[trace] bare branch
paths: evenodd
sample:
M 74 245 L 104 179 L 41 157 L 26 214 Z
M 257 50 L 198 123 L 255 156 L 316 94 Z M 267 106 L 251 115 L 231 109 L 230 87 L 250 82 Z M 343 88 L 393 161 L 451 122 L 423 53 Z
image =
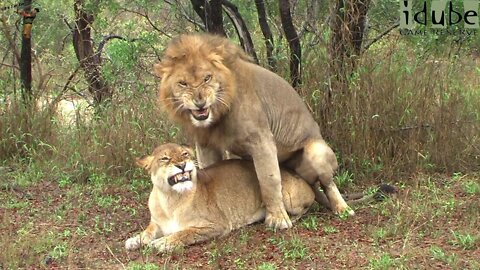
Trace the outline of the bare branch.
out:
M 368 49 L 369 47 L 391 32 L 394 29 L 399 26 L 399 21 L 388 28 L 383 32 L 378 35 L 378 36 L 374 38 L 368 43 L 363 47 L 363 51 L 369 50 Z
M 206 28 L 204 24 L 198 22 L 193 18 L 188 15 L 183 7 L 180 2 L 176 1 L 174 2 L 178 2 L 174 4 L 174 3 L 168 0 L 164 0 L 164 2 L 171 6 L 179 6 L 181 7 L 181 15 L 188 21 L 198 27 L 203 31 L 206 31 Z
M 6 64 L 4 63 L 0 63 L 1 66 L 10 67 L 8 68 L 13 68 L 19 71 L 20 69 L 18 66 L 14 65 Z
M 227 14 L 230 19 L 233 23 L 242 46 L 247 54 L 253 57 L 253 58 L 258 65 L 258 58 L 256 54 L 253 42 L 249 31 L 246 24 L 238 10 L 236 6 L 230 2 L 226 0 L 222 0 L 222 5 L 224 10 Z
M 2 30 L 6 38 L 8 43 L 9 43 L 15 57 L 17 61 L 17 63 L 20 63 L 20 54 L 17 50 L 15 41 L 12 39 L 11 34 L 8 28 L 7 21 L 6 23 L 6 19 L 3 15 L 0 20 L 1 20 L 2 24 Z
M 103 51 L 103 49 L 107 42 L 113 39 L 119 39 L 127 41 L 125 40 L 128 40 L 123 37 L 118 35 L 107 35 L 109 36 L 105 36 L 101 42 L 99 44 L 96 53 L 97 56 L 101 58 L 101 55 Z
M 147 20 L 147 21 L 152 27 L 154 29 L 164 35 L 170 38 L 172 38 L 173 37 L 161 29 L 156 26 L 150 18 L 147 11 L 147 13 L 142 13 L 137 11 L 124 8 L 122 10 L 126 12 L 129 12 L 140 16 Z

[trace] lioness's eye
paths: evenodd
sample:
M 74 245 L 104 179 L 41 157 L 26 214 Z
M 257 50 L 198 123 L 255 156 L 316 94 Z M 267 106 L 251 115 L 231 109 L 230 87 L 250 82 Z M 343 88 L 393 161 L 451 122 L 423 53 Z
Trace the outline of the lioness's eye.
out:
M 164 162 L 166 162 L 170 161 L 170 158 L 167 156 L 165 156 L 160 159 L 160 160 Z
M 188 152 L 183 152 L 182 155 L 184 157 L 188 157 L 189 156 Z
M 179 81 L 178 84 L 180 87 L 187 87 L 187 83 L 184 81 Z
M 212 76 L 211 75 L 207 75 L 206 77 L 205 75 L 204 82 L 207 83 L 211 80 Z

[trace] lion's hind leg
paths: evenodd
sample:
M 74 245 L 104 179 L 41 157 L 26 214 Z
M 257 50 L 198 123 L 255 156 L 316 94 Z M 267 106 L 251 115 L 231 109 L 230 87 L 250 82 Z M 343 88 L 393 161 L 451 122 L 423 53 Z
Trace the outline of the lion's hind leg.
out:
M 325 204 L 325 196 L 316 188 L 320 185 L 323 190 L 328 200 L 328 204 L 331 210 L 337 214 L 346 213 L 350 215 L 354 215 L 354 212 L 346 203 L 333 180 L 334 173 L 338 166 L 335 155 L 331 148 L 321 139 L 313 140 L 306 144 L 301 155 L 296 157 L 292 167 L 298 174 L 312 185 L 317 191 L 317 199 L 321 204 Z

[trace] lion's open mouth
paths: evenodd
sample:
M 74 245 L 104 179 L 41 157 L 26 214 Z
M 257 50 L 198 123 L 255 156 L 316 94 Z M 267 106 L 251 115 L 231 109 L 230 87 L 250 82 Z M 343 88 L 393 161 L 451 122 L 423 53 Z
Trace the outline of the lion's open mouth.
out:
M 170 186 L 172 186 L 176 184 L 184 182 L 191 181 L 191 171 L 187 171 L 185 172 L 179 173 L 168 178 L 168 182 Z
M 191 110 L 192 115 L 196 120 L 201 121 L 205 120 L 209 117 L 209 113 L 210 113 L 208 108 L 204 108 L 204 109 L 195 110 Z

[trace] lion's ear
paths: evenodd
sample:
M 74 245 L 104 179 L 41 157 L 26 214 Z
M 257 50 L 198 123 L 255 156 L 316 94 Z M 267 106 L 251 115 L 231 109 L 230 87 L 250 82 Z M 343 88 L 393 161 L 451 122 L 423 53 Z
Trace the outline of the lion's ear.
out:
M 253 62 L 253 59 L 246 54 L 243 49 L 226 39 L 222 39 L 222 43 L 216 46 L 212 51 L 208 57 L 209 60 L 213 62 L 221 63 L 227 66 L 236 60 L 241 59 L 248 62 Z
M 224 59 L 225 51 L 225 46 L 223 45 L 221 45 L 216 47 L 208 54 L 207 58 L 208 60 L 214 63 L 222 63 Z
M 168 68 L 164 65 L 161 64 L 163 63 L 158 63 L 154 65 L 154 71 L 157 76 L 161 78 L 162 78 L 169 72 L 169 68 Z
M 154 156 L 146 155 L 143 156 L 139 158 L 136 158 L 136 165 L 146 170 L 150 170 L 152 162 L 154 158 Z

